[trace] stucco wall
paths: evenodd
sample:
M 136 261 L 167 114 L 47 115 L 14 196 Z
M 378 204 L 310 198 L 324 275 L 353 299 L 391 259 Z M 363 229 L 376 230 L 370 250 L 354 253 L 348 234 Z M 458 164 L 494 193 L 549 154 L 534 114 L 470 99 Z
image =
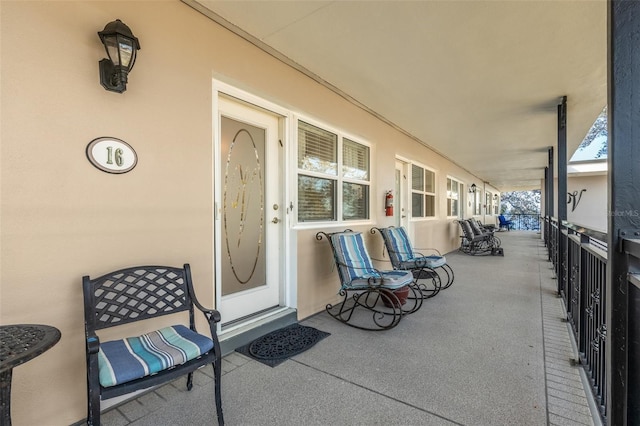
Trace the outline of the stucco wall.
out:
M 393 187 L 395 155 L 413 159 L 437 170 L 439 193 L 446 194 L 446 174 L 454 175 L 468 185 L 478 179 L 315 82 L 263 52 L 176 0 L 159 2 L 0 1 L 1 37 L 1 208 L 0 323 L 48 323 L 62 330 L 62 339 L 52 350 L 14 370 L 12 397 L 14 424 L 70 424 L 85 417 L 84 337 L 81 276 L 98 275 L 121 267 L 143 264 L 191 264 L 197 293 L 205 306 L 214 304 L 212 145 L 212 81 L 214 77 L 283 106 L 316 118 L 373 143 L 372 223 L 356 228 L 367 232 L 371 225 L 392 225 L 391 219 L 382 216 L 383 189 Z M 290 251 L 297 255 L 297 301 L 300 319 L 323 309 L 326 303 L 334 299 L 338 286 L 327 243 L 314 240 L 315 230 L 294 230 L 299 244 Z M 142 49 L 124 94 L 106 92 L 98 82 L 98 61 L 106 55 L 96 33 L 116 17 L 123 20 L 140 40 Z M 97 170 L 85 158 L 85 147 L 93 138 L 109 135 L 131 143 L 140 158 L 136 169 L 124 175 L 110 175 Z M 442 197 L 438 204 L 438 219 L 413 223 L 416 246 L 435 247 L 446 253 L 459 245 L 457 226 L 447 218 Z M 367 236 L 374 254 L 382 250 L 379 236 Z
M 567 218 L 569 222 L 603 232 L 607 233 L 607 191 L 607 175 L 598 175 L 594 176 L 569 176 L 567 183 L 567 190 L 569 194 L 577 194 L 575 205 L 572 198 L 568 196 L 567 214 Z

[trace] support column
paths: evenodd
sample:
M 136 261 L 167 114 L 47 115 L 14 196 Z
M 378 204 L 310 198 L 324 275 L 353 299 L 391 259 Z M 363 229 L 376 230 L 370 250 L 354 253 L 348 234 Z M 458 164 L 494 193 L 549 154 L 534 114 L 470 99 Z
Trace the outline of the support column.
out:
M 621 239 L 640 230 L 640 184 L 640 95 L 640 1 L 608 0 L 608 181 L 608 258 L 606 292 L 606 387 L 607 393 L 606 408 L 607 424 L 614 426 L 639 423 L 638 403 L 631 398 L 638 398 L 639 380 L 634 378 L 630 366 L 636 365 L 639 355 L 636 344 L 628 339 L 630 329 L 635 330 L 639 326 L 637 314 L 630 314 L 629 303 L 630 286 L 627 275 L 629 266 L 628 257 L 619 250 Z
M 559 231 L 558 254 L 558 268 L 559 274 L 557 281 L 557 290 L 559 295 L 566 290 L 567 276 L 567 240 L 562 232 L 563 228 L 563 222 L 567 220 L 567 96 L 563 96 L 561 104 L 558 107 L 558 130 L 557 153 L 558 185 L 558 223 Z
M 549 147 L 548 152 L 548 168 L 547 166 L 548 174 L 548 206 L 549 218 L 554 217 L 554 156 L 553 147 Z M 550 220 L 550 228 L 549 232 L 550 240 L 549 261 L 551 261 L 555 268 L 557 258 L 554 258 L 556 250 L 554 248 L 557 244 L 557 240 L 555 240 L 555 232 Z

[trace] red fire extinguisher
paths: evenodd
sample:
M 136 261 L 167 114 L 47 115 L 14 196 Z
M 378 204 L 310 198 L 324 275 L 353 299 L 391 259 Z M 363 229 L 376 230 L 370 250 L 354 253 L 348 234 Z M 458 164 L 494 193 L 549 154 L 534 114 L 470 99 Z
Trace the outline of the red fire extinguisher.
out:
M 393 202 L 394 198 L 393 195 L 392 190 L 388 190 L 386 194 L 385 201 L 385 210 L 386 216 L 393 216 Z

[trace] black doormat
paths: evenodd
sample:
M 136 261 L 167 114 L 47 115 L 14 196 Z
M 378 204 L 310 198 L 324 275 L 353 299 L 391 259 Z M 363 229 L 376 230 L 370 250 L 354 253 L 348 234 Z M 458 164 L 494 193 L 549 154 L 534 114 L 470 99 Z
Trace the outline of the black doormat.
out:
M 285 361 L 289 358 L 307 350 L 326 337 L 331 333 L 324 332 L 311 327 L 294 324 L 274 331 L 256 339 L 250 343 L 234 350 L 269 366 L 274 367 Z

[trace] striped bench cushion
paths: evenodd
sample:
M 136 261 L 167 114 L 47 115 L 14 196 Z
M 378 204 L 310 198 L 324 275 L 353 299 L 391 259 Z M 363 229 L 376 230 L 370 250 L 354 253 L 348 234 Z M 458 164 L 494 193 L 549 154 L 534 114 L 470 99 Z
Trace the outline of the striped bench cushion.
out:
M 120 340 L 106 342 L 101 344 L 98 356 L 99 368 L 99 379 L 102 386 L 107 387 L 135 380 L 184 363 L 205 353 L 213 348 L 213 341 L 207 337 L 199 334 L 182 325 L 176 325 L 136 337 L 131 337 Z

